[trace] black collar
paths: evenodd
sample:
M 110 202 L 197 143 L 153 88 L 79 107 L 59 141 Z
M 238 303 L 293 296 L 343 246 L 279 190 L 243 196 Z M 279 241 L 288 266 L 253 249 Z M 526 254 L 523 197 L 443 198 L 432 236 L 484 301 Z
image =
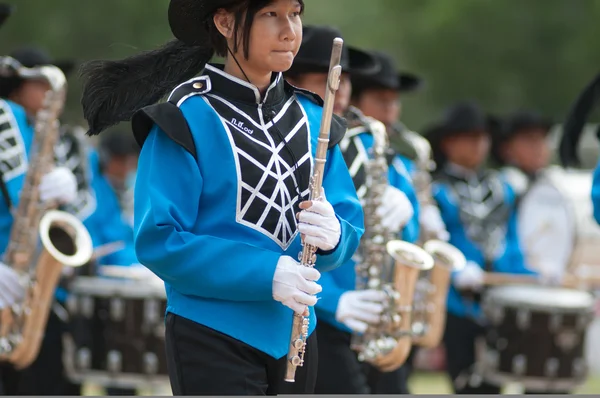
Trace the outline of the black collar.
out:
M 211 92 L 231 100 L 256 105 L 262 104 L 265 105 L 274 105 L 279 103 L 285 98 L 284 85 L 284 80 L 281 73 L 273 73 L 270 86 L 268 88 L 262 101 L 259 89 L 255 86 L 245 81 L 228 74 L 223 71 L 225 65 L 217 64 L 207 64 L 205 68 L 204 74 L 210 78 Z

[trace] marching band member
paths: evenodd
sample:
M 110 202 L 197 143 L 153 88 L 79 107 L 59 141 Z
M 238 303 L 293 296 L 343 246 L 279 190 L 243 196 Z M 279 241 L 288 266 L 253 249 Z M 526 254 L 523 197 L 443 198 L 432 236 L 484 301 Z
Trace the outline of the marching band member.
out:
M 2 130 L 3 150 L 0 154 L 1 185 L 4 199 L 0 205 L 0 253 L 6 249 L 13 220 L 11 213 L 11 208 L 18 206 L 19 195 L 28 166 L 28 156 L 34 132 L 31 122 L 38 110 L 42 108 L 45 94 L 50 87 L 46 80 L 40 79 L 24 79 L 15 75 L 0 76 L 0 117 L 5 121 L 0 125 Z M 51 310 L 40 353 L 31 366 L 22 371 L 17 371 L 8 364 L 3 364 L 0 371 L 4 382 L 4 392 L 10 395 L 28 395 L 69 394 L 70 383 L 64 378 L 61 358 L 62 354 L 62 333 L 64 325 L 59 317 Z M 57 201 L 62 204 L 67 204 L 75 200 L 77 189 L 75 175 L 66 167 L 56 167 L 43 176 L 39 186 L 40 200 L 47 203 Z M 0 267 L 0 285 L 7 284 L 0 295 L 5 305 L 22 299 L 24 292 L 19 283 L 14 283 L 17 275 L 3 263 Z M 11 55 L 26 67 L 37 66 L 36 53 L 26 48 L 15 52 Z
M 352 332 L 365 332 L 369 323 L 376 323 L 383 309 L 383 301 L 387 298 L 381 292 L 373 290 L 355 290 L 355 261 L 351 259 L 341 267 L 321 277 L 322 292 L 321 299 L 315 306 L 318 319 L 317 334 L 319 341 L 319 369 L 315 394 L 330 394 L 407 393 L 405 372 L 403 368 L 387 373 L 381 372 L 369 364 L 362 364 L 350 346 Z M 377 72 L 381 69 L 375 58 L 367 53 L 347 46 L 342 59 L 343 70 L 342 83 L 336 95 L 334 111 L 341 115 L 345 115 L 351 124 L 351 128 L 340 145 L 360 199 L 365 193 L 365 163 L 368 159 L 374 139 L 362 120 L 362 115 L 358 109 L 349 106 L 352 91 L 351 76 L 357 73 Z M 342 36 L 336 29 L 318 26 L 305 26 L 302 44 L 292 66 L 285 77 L 293 84 L 321 95 L 324 91 L 328 71 L 329 55 L 333 38 Z M 390 185 L 384 195 L 380 212 L 387 227 L 397 232 L 403 231 L 403 239 L 414 243 L 418 234 L 418 213 L 416 196 L 404 165 L 396 155 L 389 169 Z
M 167 293 L 166 343 L 173 394 L 241 394 L 312 393 L 316 377 L 317 355 L 314 314 L 311 310 L 304 366 L 297 370 L 295 383 L 284 383 L 293 311 L 301 314 L 314 305 L 321 288 L 317 283 L 323 271 L 334 269 L 349 259 L 356 249 L 363 230 L 363 214 L 338 145 L 346 129 L 342 120 L 334 117 L 321 197 L 311 201 L 306 201 L 322 111 L 321 98 L 287 84 L 280 73 L 289 69 L 301 43 L 303 0 L 170 0 L 169 24 L 176 39 L 159 49 L 116 62 L 101 61 L 87 64 L 82 102 L 91 135 L 130 117 L 137 140 L 142 145 L 135 188 L 135 248 L 139 261 L 165 281 Z M 296 259 L 301 249 L 301 233 L 303 241 L 318 247 L 316 269 L 300 266 Z M 215 52 L 226 59 L 224 65 L 206 64 Z M 175 86 L 167 102 L 151 106 Z M 193 78 L 205 66 L 202 76 Z
M 401 97 L 421 90 L 424 85 L 424 80 L 415 74 L 399 71 L 393 59 L 389 54 L 378 51 L 369 52 L 378 62 L 380 69 L 369 73 L 362 72 L 352 76 L 352 103 L 366 115 L 383 122 L 386 126 L 390 140 L 395 141 L 398 153 L 396 163 L 400 159 L 408 171 L 411 178 L 416 170 L 414 160 L 416 154 L 407 135 L 406 128 L 400 121 L 402 114 Z M 421 233 L 428 232 L 444 240 L 448 240 L 448 234 L 440 214 L 438 207 L 432 204 L 428 204 L 419 207 L 419 222 Z M 403 367 L 405 380 L 403 384 L 406 385 L 406 380 L 410 375 L 418 347 L 413 345 L 410 355 Z
M 502 172 L 511 183 L 517 197 L 523 197 L 532 184 L 550 164 L 551 150 L 547 138 L 553 124 L 536 113 L 523 111 L 512 114 L 496 128 L 492 137 L 492 144 L 490 154 L 494 162 L 500 167 Z
M 551 155 L 551 149 L 547 137 L 552 126 L 552 122 L 533 112 L 520 111 L 509 116 L 505 121 L 498 123 L 492 135 L 491 158 L 499 168 L 504 178 L 515 192 L 517 204 L 521 203 L 535 182 L 545 177 L 545 172 L 550 165 Z M 552 212 L 552 225 L 544 223 L 551 230 L 547 232 L 541 231 L 530 232 L 536 236 L 536 242 L 530 241 L 530 236 L 526 233 L 520 233 L 521 246 L 531 267 L 535 266 L 546 284 L 559 284 L 568 264 L 570 251 L 569 232 L 567 214 L 560 213 L 560 208 L 555 212 L 548 208 L 541 208 Z
M 120 195 L 126 178 L 136 167 L 139 151 L 139 147 L 133 137 L 120 130 L 112 130 L 100 136 L 99 149 L 90 153 L 89 160 L 92 171 L 92 187 L 96 197 L 97 207 L 94 212 L 84 223 L 90 232 L 95 247 L 117 242 L 122 242 L 124 248 L 98 259 L 98 266 L 106 265 L 127 266 L 138 264 L 133 241 L 133 229 L 124 217 Z
M 415 74 L 398 71 L 394 61 L 390 55 L 379 51 L 373 51 L 369 54 L 374 57 L 381 66 L 380 70 L 367 73 L 363 72 L 352 76 L 352 104 L 362 111 L 365 116 L 373 117 L 386 125 L 391 140 L 396 139 L 401 153 L 398 157 L 405 165 L 411 175 L 414 170 L 414 164 L 412 160 L 413 154 L 410 147 L 410 142 L 403 137 L 405 128 L 399 121 L 402 114 L 401 97 L 406 94 L 416 92 L 424 86 L 424 80 Z M 447 233 L 438 208 L 432 204 L 419 210 L 419 222 L 426 229 L 437 234 L 440 238 L 447 239 Z
M 515 195 L 512 189 L 497 173 L 483 168 L 490 146 L 490 121 L 477 105 L 465 102 L 448 109 L 442 121 L 431 128 L 425 135 L 431 144 L 437 166 L 434 178 L 433 195 L 440 208 L 443 220 L 450 235 L 449 243 L 461 250 L 468 261 L 465 268 L 453 274 L 447 304 L 448 311 L 444 338 L 447 367 L 456 394 L 498 394 L 501 388 L 484 382 L 476 386 L 469 385 L 469 376 L 475 361 L 475 340 L 485 332 L 485 323 L 479 302 L 485 271 L 534 274 L 525 263 L 518 239 L 516 226 Z

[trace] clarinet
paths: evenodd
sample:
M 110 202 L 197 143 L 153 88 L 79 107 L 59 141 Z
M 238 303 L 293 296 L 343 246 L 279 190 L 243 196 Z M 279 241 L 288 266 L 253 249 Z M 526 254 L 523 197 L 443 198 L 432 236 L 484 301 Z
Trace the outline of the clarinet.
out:
M 329 142 L 330 127 L 333 115 L 333 108 L 335 95 L 339 87 L 341 73 L 342 69 L 340 64 L 343 42 L 342 38 L 334 38 L 333 46 L 324 101 L 323 110 L 317 147 L 316 152 L 314 170 L 310 180 L 310 189 L 309 200 L 314 200 L 321 196 L 324 169 Z M 297 367 L 303 366 L 309 324 L 308 309 L 301 315 L 294 313 L 293 317 L 292 330 L 285 377 L 285 382 L 294 382 Z M 299 256 L 301 266 L 310 267 L 315 267 L 317 247 L 307 244 L 303 244 L 303 249 Z

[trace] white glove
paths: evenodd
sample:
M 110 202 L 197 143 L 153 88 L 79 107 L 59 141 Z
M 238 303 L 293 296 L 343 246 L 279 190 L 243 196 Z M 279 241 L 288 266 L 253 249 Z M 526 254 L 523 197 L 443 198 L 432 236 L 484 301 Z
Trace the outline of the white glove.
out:
M 14 305 L 15 303 L 23 300 L 25 296 L 25 289 L 21 284 L 17 273 L 12 269 L 3 263 L 0 262 L 0 309 L 2 309 Z
M 77 197 L 77 180 L 73 173 L 66 167 L 58 167 L 41 177 L 39 188 L 40 198 L 42 202 L 46 202 L 56 200 L 62 204 L 66 204 L 74 201 Z
M 384 309 L 384 304 L 387 296 L 384 292 L 375 290 L 362 290 L 360 291 L 349 291 L 341 295 L 338 304 L 335 317 L 338 322 L 342 323 L 355 332 L 364 333 L 368 328 L 369 324 L 376 324 L 380 322 L 380 316 Z
M 381 204 L 375 213 L 381 218 L 382 227 L 394 232 L 399 232 L 414 215 L 414 210 L 412 205 L 406 194 L 398 189 L 391 186 L 387 186 L 383 195 Z
M 317 299 L 314 295 L 322 291 L 322 287 L 314 282 L 320 279 L 320 272 L 313 268 L 302 266 L 290 256 L 282 256 L 279 260 L 274 274 L 272 292 L 275 300 L 290 308 L 300 315 L 305 314 L 308 306 L 315 306 Z
M 454 278 L 454 284 L 457 288 L 461 289 L 465 289 L 480 290 L 483 285 L 484 279 L 484 272 L 482 268 L 476 263 L 469 260 L 466 265 L 462 270 L 458 272 Z
M 304 202 L 299 205 L 302 210 L 298 215 L 299 222 L 298 227 L 299 232 L 304 235 L 304 243 L 315 246 L 324 251 L 329 251 L 334 249 L 339 242 L 341 234 L 341 228 L 340 223 L 331 204 L 326 199 L 324 190 L 322 190 L 322 196 L 312 201 L 312 205 L 307 207 L 310 202 Z
M 445 224 L 441 216 L 440 209 L 436 206 L 431 204 L 425 206 L 421 208 L 420 215 L 420 223 L 425 230 L 436 235 L 439 240 L 448 241 L 450 237 L 449 233 L 447 232 Z

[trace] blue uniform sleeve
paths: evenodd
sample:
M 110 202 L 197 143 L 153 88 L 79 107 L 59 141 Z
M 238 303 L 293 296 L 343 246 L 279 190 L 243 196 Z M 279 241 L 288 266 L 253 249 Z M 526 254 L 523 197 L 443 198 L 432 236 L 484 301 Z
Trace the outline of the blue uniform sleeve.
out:
M 181 294 L 233 301 L 247 301 L 272 300 L 272 282 L 274 273 L 281 254 L 241 242 L 208 235 L 201 235 L 191 232 L 198 218 L 198 205 L 202 191 L 203 179 L 196 161 L 190 153 L 169 138 L 155 125 L 144 144 L 139 157 L 134 202 L 134 240 L 136 253 L 139 261 Z M 332 197 L 336 199 L 336 194 L 332 191 Z
M 341 233 L 340 240 L 336 248 L 328 252 L 318 251 L 316 267 L 320 272 L 326 272 L 335 269 L 350 259 L 358 247 L 360 240 L 364 231 L 364 214 L 351 177 L 339 147 L 337 145 L 329 151 L 324 174 L 323 186 L 327 199 L 334 209 L 341 226 Z
M 600 164 L 599 162 L 593 174 L 593 178 L 591 194 L 593 209 L 593 215 L 596 222 L 600 224 Z
M 322 292 L 318 294 L 319 300 L 316 306 L 319 310 L 329 314 L 334 318 L 341 295 L 348 291 L 348 289 L 344 289 L 337 284 L 332 273 L 323 273 L 318 282 L 322 287 Z M 351 266 L 352 263 L 343 264 L 344 267 Z
M 416 193 L 412 181 L 404 160 L 400 156 L 396 156 L 393 161 L 390 173 L 390 185 L 400 190 L 405 193 L 411 204 L 414 212 L 413 216 L 405 226 L 402 231 L 401 239 L 408 242 L 413 243 L 418 240 L 420 232 L 420 224 L 419 219 L 420 209 Z
M 483 258 L 480 252 L 468 239 L 462 226 L 458 211 L 457 205 L 452 199 L 447 188 L 443 183 L 432 183 L 432 195 L 439 207 L 441 216 L 450 235 L 449 243 L 460 249 L 467 261 L 475 263 L 483 268 Z M 454 271 L 451 277 L 454 278 L 459 271 Z

